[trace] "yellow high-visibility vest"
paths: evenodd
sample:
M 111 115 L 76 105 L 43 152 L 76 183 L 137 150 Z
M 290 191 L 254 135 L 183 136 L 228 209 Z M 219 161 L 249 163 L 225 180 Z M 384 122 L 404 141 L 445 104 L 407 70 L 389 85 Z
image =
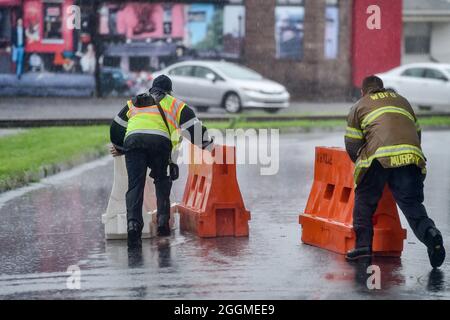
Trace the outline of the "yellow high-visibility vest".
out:
M 128 120 L 128 124 L 125 136 L 125 140 L 130 135 L 135 133 L 154 134 L 163 136 L 171 140 L 173 147 L 176 147 L 180 141 L 181 136 L 180 133 L 180 116 L 185 104 L 184 102 L 180 101 L 169 95 L 167 95 L 159 102 L 165 114 L 170 131 L 169 132 L 158 109 L 157 105 L 142 107 L 135 107 L 130 99 L 127 103 L 129 109 L 127 113 Z

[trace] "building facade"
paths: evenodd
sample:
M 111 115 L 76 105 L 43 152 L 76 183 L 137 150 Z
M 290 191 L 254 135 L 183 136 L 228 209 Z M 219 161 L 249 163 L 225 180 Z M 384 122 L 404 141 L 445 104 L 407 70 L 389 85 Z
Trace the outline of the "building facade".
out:
M 404 30 L 402 63 L 423 62 L 432 62 L 450 63 L 450 0 L 404 0 L 404 8 L 403 12 Z
M 164 1 L 70 0 L 0 0 L 0 58 L 2 62 L 2 73 L 15 71 L 7 49 L 11 47 L 9 35 L 18 17 L 22 15 L 27 31 L 26 72 L 46 72 L 80 74 L 91 74 L 96 80 L 97 92 L 102 95 L 125 94 L 148 87 L 153 72 L 174 62 L 191 59 L 223 59 L 243 64 L 286 86 L 294 99 L 309 100 L 338 100 L 349 99 L 360 84 L 361 79 L 368 74 L 385 71 L 400 64 L 402 24 L 401 20 L 402 0 L 380 0 L 376 1 L 382 12 L 382 28 L 378 30 L 369 29 L 366 22 L 371 14 L 368 10 L 373 1 L 365 0 L 193 0 Z M 69 5 L 81 6 L 81 29 L 68 30 L 65 21 Z
M 272 79 L 284 84 L 296 99 L 320 99 L 327 100 L 332 98 L 341 99 L 348 97 L 351 92 L 351 40 L 352 0 L 333 1 L 319 0 L 311 1 L 247 0 L 246 5 L 246 32 L 244 54 L 244 63 Z M 296 12 L 300 31 L 299 36 L 294 40 L 300 43 L 293 54 L 283 54 L 284 50 L 289 51 L 288 41 L 290 34 L 288 19 L 295 22 Z

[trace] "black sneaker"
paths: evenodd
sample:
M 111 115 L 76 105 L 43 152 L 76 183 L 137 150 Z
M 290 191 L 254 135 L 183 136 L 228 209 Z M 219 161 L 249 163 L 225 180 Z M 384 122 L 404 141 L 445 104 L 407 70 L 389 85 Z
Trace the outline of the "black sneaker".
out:
M 371 258 L 372 256 L 372 248 L 370 247 L 362 247 L 360 248 L 356 248 L 347 252 L 346 256 L 346 260 L 349 261 L 354 261 L 362 259 L 366 260 Z
M 138 248 L 142 246 L 141 234 L 141 230 L 136 222 L 132 221 L 131 220 L 128 224 L 128 236 L 127 240 L 129 249 L 130 248 Z
M 443 263 L 446 255 L 445 250 L 443 244 L 443 239 L 441 233 L 435 228 L 431 228 L 426 232 L 428 233 L 429 241 L 427 249 L 428 254 L 431 266 L 434 268 L 440 267 Z
M 165 237 L 170 236 L 171 232 L 170 227 L 166 226 L 162 227 L 158 227 L 157 233 L 158 237 Z

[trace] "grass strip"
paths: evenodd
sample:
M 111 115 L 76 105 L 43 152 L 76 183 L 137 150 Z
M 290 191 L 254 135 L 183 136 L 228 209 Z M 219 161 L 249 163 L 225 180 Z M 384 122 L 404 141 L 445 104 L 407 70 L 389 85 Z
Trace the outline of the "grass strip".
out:
M 60 171 L 60 167 L 70 167 L 79 163 L 83 162 L 83 158 L 93 158 L 107 153 L 106 145 L 109 140 L 109 131 L 107 126 L 91 126 L 89 127 L 63 127 L 37 128 L 26 130 L 20 133 L 4 137 L 0 137 L 0 192 L 33 182 L 37 181 L 46 176 Z

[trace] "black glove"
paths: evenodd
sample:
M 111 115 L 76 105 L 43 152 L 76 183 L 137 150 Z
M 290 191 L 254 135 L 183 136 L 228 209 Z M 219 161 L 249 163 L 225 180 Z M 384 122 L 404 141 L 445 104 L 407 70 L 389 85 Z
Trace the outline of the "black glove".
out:
M 202 143 L 202 149 L 205 150 L 209 151 L 210 153 L 214 148 L 214 138 L 211 137 L 210 140 Z

